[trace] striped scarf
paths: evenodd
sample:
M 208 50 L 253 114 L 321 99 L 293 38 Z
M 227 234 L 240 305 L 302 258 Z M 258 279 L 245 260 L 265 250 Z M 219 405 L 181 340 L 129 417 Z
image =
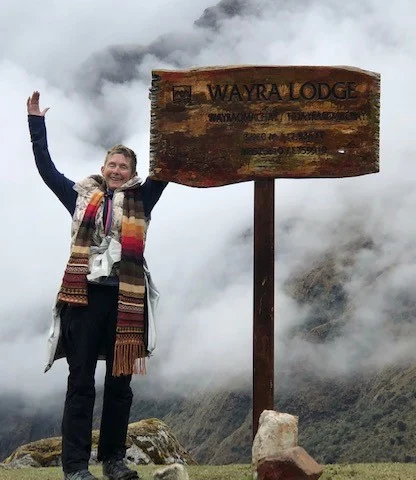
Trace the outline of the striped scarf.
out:
M 145 363 L 146 349 L 144 339 L 144 311 L 145 289 L 143 263 L 144 241 L 144 227 L 145 223 L 143 205 L 138 188 L 128 189 L 124 192 L 123 211 L 121 234 L 121 255 L 119 279 L 118 311 L 112 376 L 128 375 L 134 373 L 145 374 Z M 86 209 L 74 242 L 58 296 L 58 300 L 74 306 L 88 306 L 87 277 L 89 266 L 89 254 L 92 237 L 95 227 L 95 217 L 105 194 L 101 191 L 95 191 Z

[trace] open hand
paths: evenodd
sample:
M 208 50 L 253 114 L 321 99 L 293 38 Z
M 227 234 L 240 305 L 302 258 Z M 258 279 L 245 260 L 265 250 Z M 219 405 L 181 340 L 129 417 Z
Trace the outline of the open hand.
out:
M 40 94 L 38 91 L 34 91 L 32 95 L 32 96 L 27 99 L 27 111 L 29 115 L 44 116 L 49 109 L 49 107 L 48 107 L 41 111 L 39 106 L 39 102 Z

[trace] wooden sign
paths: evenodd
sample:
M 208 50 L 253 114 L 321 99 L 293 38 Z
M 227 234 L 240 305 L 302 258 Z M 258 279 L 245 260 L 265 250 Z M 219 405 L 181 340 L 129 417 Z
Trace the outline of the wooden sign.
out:
M 183 71 L 153 70 L 151 102 L 150 175 L 154 178 L 197 187 L 211 187 L 245 181 L 276 178 L 346 177 L 379 172 L 379 138 L 380 78 L 379 74 L 351 67 L 297 66 L 238 66 L 215 68 L 199 68 Z

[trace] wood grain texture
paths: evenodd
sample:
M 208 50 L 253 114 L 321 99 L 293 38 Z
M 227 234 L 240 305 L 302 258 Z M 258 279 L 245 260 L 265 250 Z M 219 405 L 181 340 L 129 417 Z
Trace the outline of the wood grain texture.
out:
M 152 71 L 150 157 L 150 175 L 154 178 L 197 187 L 212 187 L 245 181 L 276 178 L 348 177 L 379 172 L 380 74 L 351 67 L 301 66 L 237 66 L 216 68 L 199 68 L 183 71 Z

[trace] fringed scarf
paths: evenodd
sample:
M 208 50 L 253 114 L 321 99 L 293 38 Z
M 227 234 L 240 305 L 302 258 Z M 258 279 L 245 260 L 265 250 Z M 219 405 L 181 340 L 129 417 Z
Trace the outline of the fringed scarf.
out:
M 118 312 L 112 376 L 128 375 L 134 373 L 145 374 L 145 363 L 146 349 L 144 339 L 144 312 L 145 290 L 143 263 L 144 241 L 144 231 L 145 223 L 143 205 L 138 188 L 125 190 L 124 194 L 122 226 L 121 231 L 121 255 L 119 280 Z M 87 281 L 90 248 L 92 237 L 95 227 L 95 218 L 104 196 L 103 191 L 98 191 L 93 194 L 90 202 L 87 207 L 74 242 L 58 296 L 58 300 L 74 306 L 86 306 L 88 302 Z

